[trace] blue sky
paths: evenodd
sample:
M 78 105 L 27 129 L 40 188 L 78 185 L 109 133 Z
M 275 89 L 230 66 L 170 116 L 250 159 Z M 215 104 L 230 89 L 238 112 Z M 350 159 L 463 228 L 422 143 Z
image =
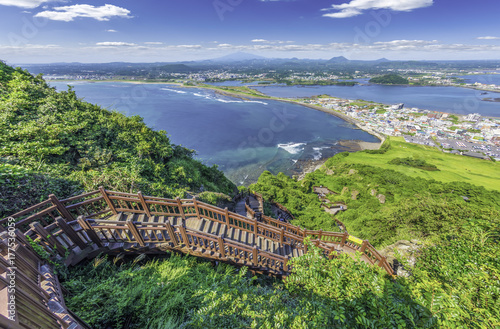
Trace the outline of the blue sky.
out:
M 269 57 L 328 58 L 341 55 L 351 59 L 374 59 L 384 57 L 391 59 L 500 59 L 500 0 L 467 1 L 459 0 L 221 0 L 60 0 L 0 0 L 0 58 L 10 63 L 97 62 L 125 61 L 146 62 L 208 59 L 239 51 L 247 52 Z

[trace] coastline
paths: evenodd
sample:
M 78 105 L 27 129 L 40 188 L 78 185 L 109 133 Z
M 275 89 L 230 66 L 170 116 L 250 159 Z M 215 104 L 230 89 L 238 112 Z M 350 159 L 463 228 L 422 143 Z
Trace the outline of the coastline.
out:
M 247 97 L 253 99 L 259 99 L 280 101 L 303 106 L 329 114 L 337 117 L 345 121 L 355 125 L 358 129 L 362 130 L 376 137 L 380 140 L 380 143 L 373 143 L 358 141 L 360 145 L 361 150 L 368 149 L 374 149 L 372 144 L 379 144 L 379 147 L 377 149 L 385 142 L 386 137 L 383 135 L 361 125 L 361 123 L 354 119 L 342 113 L 332 110 L 327 109 L 319 106 L 308 104 L 301 103 L 293 100 L 264 96 L 260 97 L 250 96 L 252 95 L 241 94 L 213 89 L 207 88 L 205 89 L 215 90 L 216 93 L 225 96 L 239 98 L 239 99 L 248 100 L 244 97 Z

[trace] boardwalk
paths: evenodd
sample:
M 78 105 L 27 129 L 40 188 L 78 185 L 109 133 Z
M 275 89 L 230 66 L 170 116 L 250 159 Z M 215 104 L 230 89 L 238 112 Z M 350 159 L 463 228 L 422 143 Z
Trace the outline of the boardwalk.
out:
M 288 260 L 307 253 L 306 238 L 322 250 L 326 257 L 332 258 L 339 253 L 361 253 L 361 259 L 367 263 L 380 266 L 393 276 L 393 271 L 385 259 L 365 240 L 361 240 L 346 233 L 328 232 L 308 230 L 262 215 L 262 201 L 260 196 L 239 200 L 236 205 L 236 213 L 191 199 L 187 200 L 150 197 L 144 195 L 100 190 L 62 200 L 53 195 L 47 200 L 0 221 L 0 242 L 5 254 L 9 237 L 14 236 L 19 253 L 16 259 L 19 264 L 32 263 L 29 267 L 22 268 L 22 275 L 27 277 L 28 286 L 19 286 L 19 291 L 39 291 L 39 298 L 28 292 L 16 324 L 6 318 L 7 309 L 0 309 L 0 327 L 19 328 L 35 328 L 29 322 L 29 312 L 36 311 L 40 314 L 40 322 L 47 321 L 47 326 L 37 326 L 37 328 L 56 328 L 54 321 L 58 322 L 61 328 L 86 328 L 85 324 L 65 309 L 62 294 L 46 293 L 55 290 L 47 287 L 48 280 L 58 286 L 57 279 L 50 281 L 51 274 L 41 274 L 38 269 L 46 267 L 28 241 L 30 239 L 52 256 L 58 258 L 68 266 L 77 264 L 86 259 L 91 259 L 102 253 L 112 254 L 131 253 L 161 254 L 167 251 L 176 251 L 240 266 L 246 266 L 255 273 L 265 273 L 281 277 L 287 276 L 291 270 Z M 7 280 L 0 281 L 0 294 L 8 299 Z M 5 274 L 9 265 L 5 260 L 0 267 Z M 15 219 L 15 225 L 6 230 L 5 225 Z M 45 311 L 37 311 L 41 306 Z

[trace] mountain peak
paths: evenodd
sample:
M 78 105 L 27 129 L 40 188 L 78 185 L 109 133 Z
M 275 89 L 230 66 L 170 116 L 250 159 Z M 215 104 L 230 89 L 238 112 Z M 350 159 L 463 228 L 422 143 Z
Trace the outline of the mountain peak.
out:
M 339 57 L 334 57 L 329 60 L 329 62 L 341 63 L 348 62 L 349 62 L 349 60 L 343 56 L 337 56 Z

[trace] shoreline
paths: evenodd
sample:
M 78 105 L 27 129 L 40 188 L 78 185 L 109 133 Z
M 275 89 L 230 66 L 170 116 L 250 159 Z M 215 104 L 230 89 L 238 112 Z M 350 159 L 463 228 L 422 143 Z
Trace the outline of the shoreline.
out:
M 359 129 L 364 131 L 380 140 L 379 147 L 385 142 L 386 137 L 383 135 L 361 125 L 361 123 L 354 119 L 342 113 L 332 110 L 331 110 L 318 106 L 299 102 L 288 99 L 276 98 L 267 96 L 259 97 L 248 95 L 218 90 L 216 88 L 215 92 L 224 96 L 233 97 L 241 99 L 246 100 L 244 97 L 255 99 L 259 99 L 279 101 L 303 106 L 335 116 L 341 119 L 354 125 Z M 367 145 L 361 146 L 361 150 L 368 149 L 363 147 L 372 147 Z M 359 142 L 373 144 L 369 142 L 363 142 L 361 141 Z M 206 89 L 214 90 L 210 88 L 206 88 Z

